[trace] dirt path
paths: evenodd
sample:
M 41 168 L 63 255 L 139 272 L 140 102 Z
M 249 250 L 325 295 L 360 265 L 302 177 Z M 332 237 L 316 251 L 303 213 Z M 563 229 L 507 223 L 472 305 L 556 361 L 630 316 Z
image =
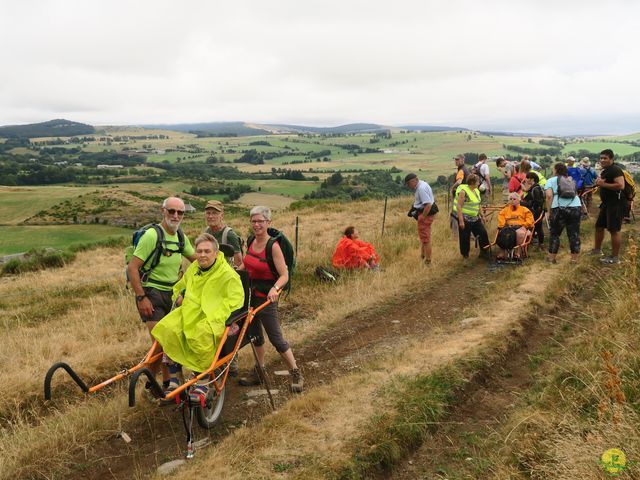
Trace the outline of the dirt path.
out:
M 514 337 L 506 354 L 488 368 L 478 374 L 476 378 L 468 384 L 445 422 L 440 425 L 437 432 L 424 445 L 389 472 L 380 472 L 376 478 L 391 480 L 404 480 L 450 478 L 485 478 L 491 467 L 485 464 L 487 456 L 474 454 L 482 452 L 484 446 L 496 441 L 496 436 L 500 437 L 500 427 L 514 408 L 523 402 L 523 398 L 535 379 L 536 372 L 540 365 L 539 359 L 549 352 L 550 345 L 558 346 L 568 339 L 559 335 L 561 328 L 560 318 L 574 318 L 582 311 L 580 305 L 592 301 L 595 282 L 585 282 L 574 302 L 559 302 L 557 308 L 537 318 L 531 317 L 523 322 L 521 333 Z
M 374 355 L 385 349 L 393 348 L 394 343 L 413 338 L 435 327 L 445 325 L 463 314 L 462 306 L 453 301 L 459 294 L 459 283 L 471 273 L 472 269 L 464 269 L 448 277 L 447 282 L 423 291 L 420 295 L 409 293 L 390 302 L 347 317 L 335 328 L 314 338 L 294 350 L 303 369 L 307 390 L 332 381 L 337 377 L 352 372 Z M 132 438 L 132 443 L 127 444 L 120 438 L 113 437 L 96 443 L 90 451 L 79 453 L 74 463 L 81 466 L 79 472 L 67 478 L 85 478 L 87 468 L 96 476 L 123 479 L 155 471 L 158 465 L 170 460 L 183 457 L 185 437 L 180 413 L 173 408 L 156 409 L 141 422 L 123 427 Z M 241 425 L 253 424 L 270 412 L 266 399 L 260 399 L 258 405 L 248 409 L 246 399 L 247 389 L 238 386 L 230 379 L 222 422 L 215 430 L 209 431 L 196 427 L 196 438 L 215 443 Z M 287 378 L 273 375 L 274 370 L 282 370 L 281 361 L 267 366 L 275 388 L 280 391 L 275 400 L 280 406 L 289 398 Z M 480 272 L 473 270 L 474 277 L 481 287 L 470 293 L 470 302 L 482 295 L 487 286 L 486 279 L 492 274 L 483 268 Z

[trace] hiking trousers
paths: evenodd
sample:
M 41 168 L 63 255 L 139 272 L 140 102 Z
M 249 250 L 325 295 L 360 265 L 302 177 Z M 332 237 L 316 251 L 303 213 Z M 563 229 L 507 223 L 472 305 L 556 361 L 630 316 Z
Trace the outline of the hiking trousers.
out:
M 460 252 L 466 259 L 469 255 L 471 234 L 472 234 L 479 239 L 480 253 L 482 253 L 482 249 L 489 244 L 488 235 L 481 219 L 474 222 L 465 221 L 465 225 L 464 229 L 459 229 L 459 240 Z M 456 224 L 457 226 L 457 219 Z
M 576 254 L 580 252 L 580 224 L 582 214 L 581 207 L 558 207 L 552 209 L 549 217 L 550 231 L 549 253 L 554 254 L 558 253 L 560 242 L 560 236 L 566 227 L 571 254 Z

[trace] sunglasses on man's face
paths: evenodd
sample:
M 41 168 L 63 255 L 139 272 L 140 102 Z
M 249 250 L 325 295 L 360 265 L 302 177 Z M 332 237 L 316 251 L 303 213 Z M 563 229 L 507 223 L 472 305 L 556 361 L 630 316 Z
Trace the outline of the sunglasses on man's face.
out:
M 170 209 L 165 208 L 165 209 L 169 215 L 173 215 L 177 214 L 179 216 L 183 216 L 185 212 L 184 210 Z

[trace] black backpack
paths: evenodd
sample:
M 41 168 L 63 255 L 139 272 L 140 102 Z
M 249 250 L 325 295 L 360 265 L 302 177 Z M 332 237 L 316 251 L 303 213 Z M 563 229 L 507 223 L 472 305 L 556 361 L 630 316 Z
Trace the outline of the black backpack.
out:
M 132 236 L 132 244 L 125 249 L 125 261 L 128 264 L 140 240 L 146 231 L 152 228 L 156 231 L 157 237 L 155 249 L 151 253 L 144 261 L 139 270 L 141 280 L 144 282 L 150 273 L 159 263 L 164 250 L 164 230 L 156 223 L 152 223 L 144 226 L 135 231 Z M 185 239 L 183 231 L 179 228 L 177 232 L 178 238 L 177 250 L 172 250 L 172 253 L 177 253 L 182 254 L 185 246 Z
M 287 265 L 289 278 L 287 282 L 282 288 L 288 293 L 291 287 L 291 279 L 296 266 L 294 247 L 282 231 L 270 227 L 266 230 L 270 237 L 266 246 L 266 257 L 267 263 L 272 274 L 277 278 L 279 274 L 276 269 L 272 254 L 273 243 L 278 242 L 283 254 L 286 265 Z M 269 289 L 273 286 L 273 282 L 266 282 L 258 280 L 253 282 L 255 288 L 263 293 L 267 293 Z M 247 240 L 247 251 L 255 239 L 255 235 L 250 235 Z
M 517 243 L 516 230 L 510 227 L 503 227 L 499 232 L 496 241 L 497 245 L 501 248 L 505 250 L 510 250 L 516 247 Z

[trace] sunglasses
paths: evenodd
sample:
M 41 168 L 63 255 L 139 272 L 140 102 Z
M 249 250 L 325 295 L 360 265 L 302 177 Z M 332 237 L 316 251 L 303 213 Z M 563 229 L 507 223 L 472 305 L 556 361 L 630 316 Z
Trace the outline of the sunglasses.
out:
M 173 215 L 178 214 L 178 216 L 182 216 L 186 213 L 185 212 L 184 210 L 170 209 L 165 208 L 165 209 L 169 215 Z
M 250 223 L 253 224 L 261 224 L 266 223 L 267 220 L 251 220 Z

